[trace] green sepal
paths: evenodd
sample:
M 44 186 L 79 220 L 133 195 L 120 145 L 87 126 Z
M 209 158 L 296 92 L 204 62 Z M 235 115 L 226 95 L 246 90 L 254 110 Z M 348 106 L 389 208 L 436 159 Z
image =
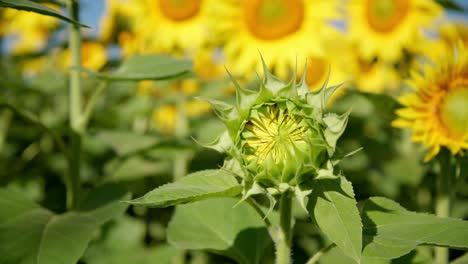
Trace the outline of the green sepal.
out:
M 343 114 L 344 115 L 339 116 L 333 113 L 329 113 L 324 116 L 323 121 L 326 125 L 326 128 L 324 132 L 324 136 L 329 146 L 330 146 L 329 153 L 330 157 L 334 152 L 335 151 L 336 143 L 339 138 L 343 133 L 345 130 L 348 121 L 348 117 L 350 113 L 350 111 L 347 112 Z
M 299 203 L 302 209 L 308 214 L 309 214 L 309 212 L 307 208 L 308 197 L 312 192 L 313 191 L 312 188 L 304 188 L 303 190 L 301 186 L 295 186 L 294 191 L 295 196 Z

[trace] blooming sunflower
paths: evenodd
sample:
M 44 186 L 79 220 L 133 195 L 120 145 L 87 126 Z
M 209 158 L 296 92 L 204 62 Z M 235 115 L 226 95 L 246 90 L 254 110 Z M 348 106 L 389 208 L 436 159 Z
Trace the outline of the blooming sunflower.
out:
M 208 34 L 206 30 L 206 25 L 207 11 L 210 4 L 208 0 L 157 0 L 159 1 L 146 0 L 146 5 L 148 9 L 147 19 L 148 18 L 147 24 L 140 28 L 141 34 L 145 35 L 149 51 L 168 52 L 176 50 L 180 50 L 184 52 L 195 50 L 206 42 Z
M 286 78 L 291 68 L 295 68 L 297 56 L 304 57 L 311 53 L 318 54 L 323 54 L 323 46 L 320 41 L 321 37 L 334 30 L 327 20 L 340 18 L 337 8 L 339 1 L 335 0 L 328 1 L 310 0 L 230 0 L 213 2 L 212 7 L 211 23 L 212 29 L 224 44 L 224 50 L 229 70 L 236 74 L 244 75 L 255 71 L 260 72 L 262 66 L 257 59 L 259 51 L 272 62 L 268 65 L 278 76 Z
M 456 44 L 460 39 L 465 47 L 467 47 L 468 45 L 468 23 L 466 22 L 460 22 L 462 21 L 455 23 L 448 23 L 442 26 L 439 30 L 439 34 L 441 39 L 445 42 L 450 45 Z
M 442 8 L 434 1 L 430 0 L 351 0 L 347 8 L 350 35 L 353 40 L 359 43 L 359 53 L 364 59 L 369 60 L 376 56 L 387 61 L 393 61 L 401 58 L 404 49 L 412 49 L 416 43 L 420 44 L 423 37 L 421 31 L 422 27 L 427 26 L 442 12 Z
M 460 44 L 456 52 L 449 52 L 445 58 L 439 60 L 435 65 L 426 65 L 423 75 L 413 75 L 409 84 L 416 91 L 399 97 L 399 102 L 405 107 L 396 111 L 399 117 L 391 124 L 396 127 L 407 128 L 411 128 L 413 132 L 412 140 L 416 142 L 422 142 L 429 150 L 424 161 L 429 161 L 439 152 L 441 147 L 445 147 L 449 149 L 453 155 L 464 152 L 468 147 L 468 54 L 464 46 Z

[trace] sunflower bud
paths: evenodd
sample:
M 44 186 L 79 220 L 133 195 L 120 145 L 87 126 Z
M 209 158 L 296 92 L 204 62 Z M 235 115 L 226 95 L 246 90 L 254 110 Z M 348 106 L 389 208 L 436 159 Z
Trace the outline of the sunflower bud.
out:
M 326 102 L 339 85 L 327 88 L 327 81 L 318 91 L 311 91 L 303 78 L 297 85 L 295 76 L 288 82 L 283 82 L 269 72 L 264 64 L 265 77 L 259 85 L 258 92 L 242 88 L 233 80 L 237 90 L 236 105 L 230 105 L 224 102 L 213 100 L 208 100 L 214 107 L 216 112 L 227 127 L 227 132 L 209 146 L 230 156 L 226 165 L 226 169 L 234 170 L 244 178 L 244 197 L 256 193 L 265 193 L 284 192 L 287 186 L 294 188 L 298 187 L 317 176 L 320 170 L 326 169 L 330 170 L 337 140 L 344 131 L 347 121 L 347 114 L 340 116 L 330 113 L 326 113 L 324 109 Z

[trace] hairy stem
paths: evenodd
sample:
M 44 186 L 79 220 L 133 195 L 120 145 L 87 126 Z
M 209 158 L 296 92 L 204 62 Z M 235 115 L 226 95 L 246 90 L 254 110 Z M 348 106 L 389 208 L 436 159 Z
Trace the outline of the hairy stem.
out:
M 281 195 L 280 202 L 280 223 L 278 235 L 276 241 L 276 264 L 291 264 L 291 240 L 292 228 L 291 224 L 292 220 L 292 198 L 290 192 L 286 192 Z
M 336 244 L 333 243 L 327 246 L 328 247 L 323 248 L 320 250 L 310 258 L 306 264 L 311 264 L 318 263 L 319 260 L 322 256 L 335 247 L 336 247 Z
M 81 187 L 80 184 L 80 165 L 81 143 L 81 134 L 82 132 L 79 125 L 81 117 L 82 99 L 79 67 L 81 63 L 81 44 L 80 29 L 78 25 L 70 24 L 69 41 L 69 46 L 71 55 L 70 85 L 69 89 L 70 107 L 69 112 L 70 126 L 72 131 L 70 141 L 71 147 L 69 165 L 69 171 L 67 185 L 67 208 L 71 209 L 77 205 Z M 79 5 L 77 0 L 69 0 L 68 4 L 68 8 L 71 18 L 79 22 Z

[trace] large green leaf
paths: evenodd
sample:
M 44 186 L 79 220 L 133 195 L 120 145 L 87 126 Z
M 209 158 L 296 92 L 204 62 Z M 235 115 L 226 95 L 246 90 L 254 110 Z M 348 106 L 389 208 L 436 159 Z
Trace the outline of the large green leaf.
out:
M 178 206 L 172 219 L 168 227 L 168 240 L 170 244 L 183 249 L 208 250 L 225 255 L 235 260 L 241 264 L 252 264 L 259 263 L 266 248 L 271 244 L 271 240 L 260 216 L 256 213 L 254 209 L 246 203 L 242 203 L 234 207 L 238 200 L 231 198 L 220 198 L 184 205 Z
M 84 27 L 89 27 L 78 22 L 61 14 L 56 11 L 55 10 L 43 5 L 27 0 L 0 0 L 0 7 L 4 7 L 11 8 L 19 10 L 35 12 L 43 15 L 55 17 L 70 23 Z
M 420 245 L 433 245 L 457 248 L 462 249 L 468 249 L 468 221 L 463 221 L 458 219 L 446 218 L 440 218 L 433 215 L 408 211 L 397 203 L 391 200 L 381 197 L 373 197 L 366 201 L 363 210 L 363 222 L 364 226 L 363 239 L 363 256 L 367 258 L 379 258 L 390 259 L 399 257 L 406 254 Z
M 93 264 L 126 264 L 130 263 L 147 264 L 157 263 L 160 264 L 171 264 L 181 251 L 169 245 L 145 246 L 146 224 L 144 220 L 126 216 L 117 219 L 109 228 L 106 233 L 101 233 L 101 237 L 97 240 L 91 243 L 83 258 L 86 263 Z
M 5 264 L 15 263 L 24 264 L 71 264 L 76 263 L 84 252 L 88 243 L 99 226 L 110 219 L 124 212 L 127 206 L 117 201 L 125 197 L 125 190 L 117 186 L 112 185 L 99 188 L 89 194 L 82 207 L 77 210 L 58 215 L 24 198 L 20 192 L 4 189 L 0 189 L 0 232 L 0 263 Z
M 184 60 L 176 59 L 170 56 L 157 54 L 147 54 L 145 55 L 137 55 L 130 57 L 124 61 L 122 63 L 116 70 L 108 73 L 100 73 L 82 68 L 81 70 L 102 79 L 113 81 L 129 81 L 152 80 L 163 80 L 177 78 L 190 75 L 190 71 L 192 68 L 192 62 L 189 60 Z
M 130 204 L 139 205 L 150 207 L 164 207 L 193 202 L 210 198 L 235 196 L 240 194 L 242 187 L 231 173 L 224 170 L 206 170 L 193 173 L 176 182 L 163 185 L 139 198 L 129 201 Z
M 319 178 L 314 180 L 312 188 L 312 193 L 309 197 L 309 202 L 307 206 L 310 215 L 316 222 L 322 231 L 347 255 L 357 262 L 361 260 L 362 234 L 362 225 L 353 190 L 351 183 L 343 177 L 330 177 L 328 178 Z

